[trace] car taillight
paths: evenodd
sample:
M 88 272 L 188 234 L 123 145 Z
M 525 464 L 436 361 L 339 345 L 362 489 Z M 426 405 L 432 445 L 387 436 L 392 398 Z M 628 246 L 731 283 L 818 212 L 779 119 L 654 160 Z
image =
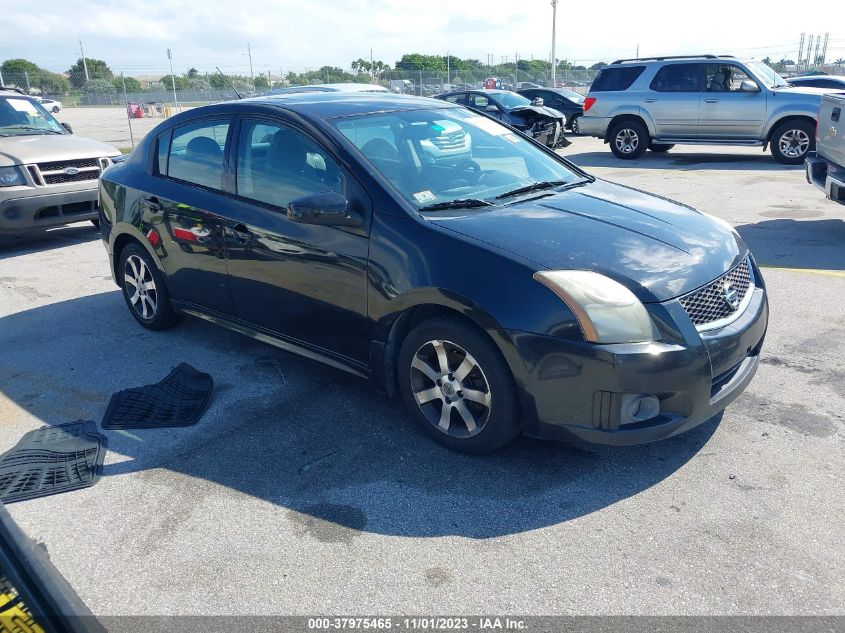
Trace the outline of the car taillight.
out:
M 594 104 L 596 102 L 596 98 L 592 97 L 586 97 L 584 103 L 584 110 L 585 112 L 589 110 Z

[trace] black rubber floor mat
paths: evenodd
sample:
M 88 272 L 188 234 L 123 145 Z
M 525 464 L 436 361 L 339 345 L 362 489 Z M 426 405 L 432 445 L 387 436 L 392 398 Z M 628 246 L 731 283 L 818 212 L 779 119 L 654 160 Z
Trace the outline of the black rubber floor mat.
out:
M 7 503 L 35 498 L 80 489 L 93 485 L 99 478 L 106 450 L 106 438 L 98 433 L 93 421 L 78 421 L 72 423 L 43 427 L 26 433 L 13 448 L 0 456 L 0 501 Z
M 181 363 L 165 378 L 157 384 L 127 389 L 113 394 L 101 426 L 106 429 L 130 429 L 190 426 L 198 421 L 209 405 L 213 391 L 213 380 L 210 375 L 199 371 L 185 363 Z

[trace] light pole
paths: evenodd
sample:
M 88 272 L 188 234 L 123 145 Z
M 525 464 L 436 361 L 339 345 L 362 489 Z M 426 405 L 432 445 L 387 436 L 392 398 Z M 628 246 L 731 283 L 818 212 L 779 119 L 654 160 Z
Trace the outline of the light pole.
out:
M 250 44 L 248 42 L 247 47 L 247 54 L 249 58 L 251 80 L 253 85 L 253 89 L 255 90 L 255 80 L 253 71 L 253 67 L 252 60 Z
M 175 107 L 177 111 L 181 111 L 179 106 L 178 99 L 176 94 L 175 77 L 173 70 L 172 61 L 172 56 L 171 49 L 167 48 L 167 55 L 169 60 L 172 85 L 173 96 L 174 96 Z
M 552 43 L 551 51 L 552 49 L 551 62 L 552 66 L 551 73 L 552 88 L 556 88 L 556 67 L 555 44 L 556 37 L 555 33 L 556 21 L 556 10 L 557 0 L 551 0 L 551 5 L 553 9 L 552 32 Z

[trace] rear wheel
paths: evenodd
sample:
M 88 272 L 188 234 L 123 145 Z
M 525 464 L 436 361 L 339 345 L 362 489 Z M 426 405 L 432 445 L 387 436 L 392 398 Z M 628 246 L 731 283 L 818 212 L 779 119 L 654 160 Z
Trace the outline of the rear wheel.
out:
M 132 243 L 124 247 L 120 254 L 118 278 L 123 290 L 123 295 L 130 312 L 141 325 L 152 330 L 159 330 L 169 328 L 180 321 L 181 317 L 173 311 L 163 277 L 147 251 L 140 244 Z
M 674 144 L 660 144 L 650 143 L 649 150 L 656 153 L 663 153 L 667 152 L 674 147 Z
M 777 127 L 772 135 L 770 143 L 770 150 L 773 157 L 782 164 L 802 164 L 808 152 L 815 150 L 815 130 L 812 124 L 803 120 L 797 119 L 782 123 Z
M 576 114 L 570 119 L 569 126 L 571 130 L 574 135 L 580 135 L 580 122 L 579 120 L 581 115 Z
M 57 106 L 55 106 L 52 108 L 52 112 L 55 114 L 56 114 L 60 112 L 60 108 Z
M 635 120 L 626 120 L 618 123 L 612 127 L 608 136 L 611 150 L 617 158 L 626 159 L 635 159 L 640 157 L 646 150 L 650 143 L 650 139 L 648 131 L 645 125 Z
M 496 347 L 482 332 L 456 319 L 437 318 L 422 322 L 407 335 L 399 351 L 398 366 L 400 391 L 408 410 L 426 434 L 436 441 L 454 450 L 476 454 L 490 453 L 506 445 L 521 431 L 522 425 L 515 383 L 508 366 Z

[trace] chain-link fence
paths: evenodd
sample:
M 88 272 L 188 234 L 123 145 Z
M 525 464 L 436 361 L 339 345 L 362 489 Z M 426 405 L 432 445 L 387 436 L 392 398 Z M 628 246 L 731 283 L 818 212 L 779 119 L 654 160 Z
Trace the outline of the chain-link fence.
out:
M 381 70 L 372 73 L 326 66 L 316 69 L 300 68 L 247 75 L 191 70 L 182 74 L 171 74 L 169 69 L 148 70 L 145 74 L 110 69 L 92 64 L 87 69 L 66 73 L 56 73 L 41 69 L 8 71 L 0 73 L 0 86 L 15 88 L 42 101 L 43 105 L 59 120 L 70 125 L 75 133 L 111 144 L 127 151 L 163 119 L 187 108 L 233 99 L 237 96 L 256 96 L 276 88 L 304 85 L 346 82 L 375 83 L 395 93 L 432 96 L 448 91 L 487 88 L 492 87 L 515 90 L 535 85 L 548 87 L 553 85 L 547 63 L 545 72 L 530 72 L 512 65 L 466 68 L 445 68 L 439 71 L 404 69 Z M 566 69 L 558 72 L 554 84 L 585 94 L 598 71 Z

